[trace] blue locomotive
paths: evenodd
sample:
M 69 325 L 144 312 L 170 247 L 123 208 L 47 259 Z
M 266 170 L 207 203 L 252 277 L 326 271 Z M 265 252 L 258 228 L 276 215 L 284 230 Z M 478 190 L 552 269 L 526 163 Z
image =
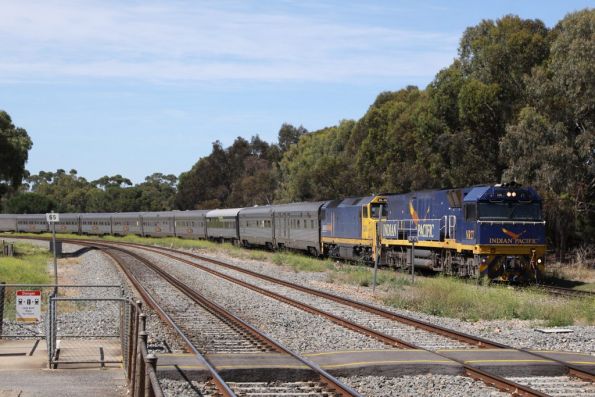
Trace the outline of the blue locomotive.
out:
M 529 187 L 522 187 L 514 183 L 445 190 L 425 191 L 387 196 L 388 213 L 386 221 L 381 222 L 382 262 L 398 268 L 410 267 L 412 259 L 414 266 L 453 275 L 474 277 L 483 276 L 493 279 L 516 281 L 538 279 L 544 270 L 545 238 L 545 222 L 542 215 L 542 201 L 536 191 Z

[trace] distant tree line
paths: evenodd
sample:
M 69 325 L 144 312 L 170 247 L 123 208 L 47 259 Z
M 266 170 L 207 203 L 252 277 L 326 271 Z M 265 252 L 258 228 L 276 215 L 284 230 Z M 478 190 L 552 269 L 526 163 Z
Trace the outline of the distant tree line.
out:
M 130 180 L 119 175 L 111 176 L 106 176 L 90 182 L 84 178 L 77 175 L 77 171 L 73 169 L 68 172 L 60 169 L 55 172 L 48 172 L 42 171 L 36 175 L 27 175 L 19 188 L 18 192 L 4 202 L 4 213 L 44 213 L 53 210 L 57 212 L 111 212 L 142 211 L 159 211 L 172 209 L 176 190 L 177 177 L 173 175 L 166 175 L 159 173 L 155 173 L 145 178 L 144 182 L 134 186 Z
M 440 71 L 425 89 L 410 86 L 399 91 L 381 93 L 360 120 L 343 120 L 337 125 L 312 132 L 285 123 L 281 126 L 277 143 L 267 143 L 257 135 L 248 140 L 238 137 L 227 149 L 217 140 L 208 156 L 199 159 L 190 170 L 179 176 L 154 174 L 136 187 L 119 175 L 90 182 L 76 175 L 76 171 L 27 175 L 24 166 L 31 143 L 25 131 L 14 126 L 6 113 L 0 113 L 0 146 L 7 143 L 16 149 L 13 157 L 0 157 L 1 165 L 11 163 L 10 167 L 0 169 L 0 195 L 4 193 L 5 211 L 27 208 L 33 202 L 62 211 L 112 211 L 207 208 L 249 206 L 280 202 L 316 200 L 384 192 L 404 192 L 422 189 L 459 187 L 477 184 L 514 181 L 536 187 L 544 198 L 550 245 L 562 253 L 570 246 L 595 243 L 595 9 L 586 9 L 568 15 L 550 30 L 542 22 L 509 15 L 495 21 L 487 20 L 467 29 L 461 39 L 457 57 L 450 66 Z

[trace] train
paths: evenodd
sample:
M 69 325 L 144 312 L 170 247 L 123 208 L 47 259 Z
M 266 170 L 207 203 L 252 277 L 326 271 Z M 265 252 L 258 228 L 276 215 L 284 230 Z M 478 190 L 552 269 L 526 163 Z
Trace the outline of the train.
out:
M 60 222 L 55 225 L 58 232 L 94 235 L 134 235 L 159 237 L 170 236 L 230 242 L 245 247 L 260 247 L 272 250 L 294 250 L 317 256 L 348 260 L 368 264 L 374 263 L 402 270 L 416 269 L 456 276 L 515 282 L 539 281 L 545 270 L 545 223 L 542 212 L 542 199 L 533 188 L 511 183 L 474 186 L 455 189 L 430 190 L 398 194 L 376 194 L 364 197 L 352 197 L 333 200 L 210 210 L 146 212 L 60 214 Z M 29 232 L 38 233 L 51 231 L 44 214 L 17 215 L 1 214 L 0 219 L 0 232 Z

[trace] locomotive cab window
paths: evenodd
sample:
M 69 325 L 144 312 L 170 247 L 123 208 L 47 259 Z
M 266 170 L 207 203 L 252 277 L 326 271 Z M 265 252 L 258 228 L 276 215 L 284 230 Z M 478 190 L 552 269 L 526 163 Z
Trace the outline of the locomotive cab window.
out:
M 378 218 L 379 216 L 380 208 L 381 204 L 377 203 L 370 205 L 370 217 L 373 218 Z M 388 212 L 387 207 L 387 205 L 382 205 L 382 217 L 386 217 Z
M 368 209 L 365 205 L 363 208 L 362 206 L 362 217 L 364 218 L 368 218 Z
M 477 220 L 477 208 L 476 203 L 465 203 L 464 206 L 464 216 L 466 221 L 473 221 Z
M 542 214 L 540 202 L 531 202 L 527 203 L 519 202 L 490 202 L 488 203 L 479 203 L 479 218 L 483 220 L 505 220 L 528 221 L 542 221 Z

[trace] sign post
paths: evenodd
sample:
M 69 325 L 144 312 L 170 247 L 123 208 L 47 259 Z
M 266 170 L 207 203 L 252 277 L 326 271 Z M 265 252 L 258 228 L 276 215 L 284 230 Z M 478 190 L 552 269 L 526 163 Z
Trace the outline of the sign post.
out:
M 54 291 L 54 296 L 57 295 L 58 289 L 57 285 L 58 285 L 57 259 L 56 251 L 56 247 L 55 226 L 58 221 L 59 223 L 59 214 L 52 212 L 50 213 L 46 213 L 46 219 L 48 223 L 52 224 L 52 246 L 53 254 L 54 276 L 54 280 L 55 284 Z
M 41 290 L 16 290 L 16 322 L 39 322 L 41 318 Z

